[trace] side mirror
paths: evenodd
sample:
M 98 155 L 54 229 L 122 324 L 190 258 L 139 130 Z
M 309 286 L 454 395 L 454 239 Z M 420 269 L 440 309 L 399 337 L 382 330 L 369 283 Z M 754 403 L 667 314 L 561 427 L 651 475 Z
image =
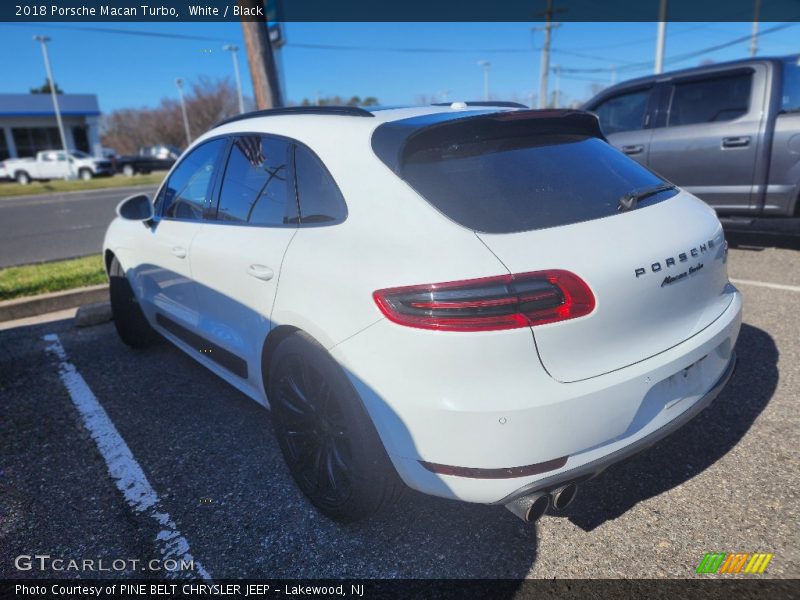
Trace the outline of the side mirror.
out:
M 147 222 L 154 218 L 154 207 L 149 197 L 145 194 L 138 194 L 129 197 L 120 202 L 116 209 L 118 216 L 127 220 Z

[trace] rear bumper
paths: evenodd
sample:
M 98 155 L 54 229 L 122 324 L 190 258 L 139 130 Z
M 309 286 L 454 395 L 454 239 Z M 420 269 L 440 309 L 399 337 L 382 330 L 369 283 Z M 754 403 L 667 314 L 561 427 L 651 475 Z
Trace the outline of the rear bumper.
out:
M 416 330 L 381 321 L 330 349 L 333 356 L 343 366 L 362 399 L 400 476 L 410 487 L 432 495 L 488 504 L 503 503 L 528 492 L 555 487 L 561 482 L 590 477 L 609 465 L 641 450 L 688 421 L 719 393 L 734 366 L 733 351 L 741 323 L 741 295 L 730 287 L 731 300 L 726 310 L 713 322 L 691 338 L 655 356 L 598 377 L 571 383 L 557 382 L 541 367 L 529 329 L 468 335 Z M 558 468 L 535 474 L 491 479 L 439 474 L 426 469 L 421 462 L 479 469 L 507 469 L 548 462 L 567 457 Z
M 575 468 L 563 471 L 556 475 L 545 477 L 520 488 L 494 504 L 506 504 L 518 498 L 540 491 L 550 491 L 570 482 L 578 483 L 597 476 L 610 466 L 633 456 L 649 448 L 690 421 L 702 411 L 709 406 L 727 384 L 735 371 L 737 363 L 736 353 L 734 351 L 726 368 L 719 380 L 715 383 L 711 389 L 689 408 L 671 421 L 654 431 L 620 449 Z

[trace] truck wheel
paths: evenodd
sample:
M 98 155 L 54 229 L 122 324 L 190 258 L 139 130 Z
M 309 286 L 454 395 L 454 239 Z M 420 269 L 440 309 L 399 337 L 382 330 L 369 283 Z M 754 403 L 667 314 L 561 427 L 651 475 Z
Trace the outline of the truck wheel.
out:
M 341 367 L 312 337 L 298 331 L 284 339 L 274 351 L 269 368 L 268 394 L 276 437 L 290 472 L 299 487 L 319 511 L 335 521 L 350 522 L 369 517 L 393 501 L 402 490 L 403 486 L 357 393 Z
M 137 300 L 130 284 L 118 260 L 114 256 L 109 271 L 109 283 L 110 301 L 113 320 L 118 334 L 124 343 L 135 348 L 145 347 L 157 339 L 157 335 L 146 319 Z
M 23 185 L 27 185 L 31 182 L 30 177 L 27 172 L 20 171 L 15 174 L 15 179 L 19 184 Z
M 84 181 L 88 181 L 91 180 L 93 175 L 91 170 L 87 169 L 80 169 L 79 174 L 78 174 L 80 179 Z
M 135 170 L 133 166 L 129 164 L 127 164 L 123 166 L 122 173 L 127 177 L 133 177 L 135 174 Z

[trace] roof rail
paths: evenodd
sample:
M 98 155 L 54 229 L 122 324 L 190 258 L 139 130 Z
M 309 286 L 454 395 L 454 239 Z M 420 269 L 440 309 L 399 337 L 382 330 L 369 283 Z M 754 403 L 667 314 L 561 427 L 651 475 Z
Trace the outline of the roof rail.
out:
M 348 106 L 330 106 L 303 106 L 285 107 L 252 111 L 253 112 L 243 113 L 218 122 L 214 127 L 246 119 L 260 117 L 301 114 L 339 115 L 344 116 L 367 117 L 375 117 L 372 113 L 360 107 Z
M 467 101 L 462 103 L 467 106 L 484 107 L 520 108 L 528 109 L 528 106 L 517 102 L 505 101 Z M 454 102 L 441 102 L 439 103 L 432 103 L 431 106 L 451 106 Z

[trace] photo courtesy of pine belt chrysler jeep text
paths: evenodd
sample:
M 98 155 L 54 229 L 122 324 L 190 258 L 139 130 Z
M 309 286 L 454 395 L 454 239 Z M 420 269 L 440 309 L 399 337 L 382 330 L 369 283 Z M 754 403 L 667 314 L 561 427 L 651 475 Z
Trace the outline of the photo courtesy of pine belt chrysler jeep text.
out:
M 271 410 L 275 435 L 296 484 L 320 511 L 334 520 L 349 521 L 372 515 L 407 486 L 434 496 L 505 506 L 525 521 L 534 521 L 551 506 L 561 510 L 572 500 L 580 483 L 667 435 L 708 405 L 732 376 L 742 297 L 727 279 L 727 246 L 715 210 L 608 145 L 593 114 L 568 110 L 528 110 L 512 104 L 458 103 L 452 105 L 368 110 L 348 107 L 287 108 L 245 114 L 219 124 L 191 145 L 170 171 L 153 200 L 140 194 L 123 200 L 103 242 L 114 322 L 123 341 L 137 347 L 163 336 L 245 394 Z

